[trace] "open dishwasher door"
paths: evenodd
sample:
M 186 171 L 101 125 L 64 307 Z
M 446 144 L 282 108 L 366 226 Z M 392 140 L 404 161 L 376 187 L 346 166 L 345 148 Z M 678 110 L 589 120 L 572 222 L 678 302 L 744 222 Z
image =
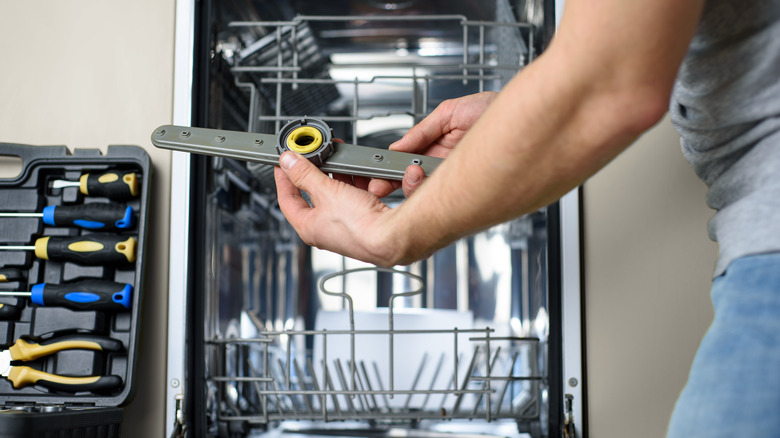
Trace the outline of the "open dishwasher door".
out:
M 394 271 L 383 270 L 302 244 L 276 205 L 272 166 L 216 155 L 206 156 L 175 152 L 173 171 L 169 308 L 168 435 L 237 437 L 301 435 L 324 436 L 582 436 L 584 384 L 581 351 L 578 194 L 574 191 L 558 203 L 460 241 L 424 260 Z M 482 91 L 498 90 L 545 48 L 555 28 L 557 6 L 539 1 L 390 1 L 356 0 L 322 3 L 307 1 L 180 1 L 177 6 L 176 64 L 174 125 L 275 134 L 289 121 L 309 116 L 325 121 L 339 138 L 368 147 L 385 148 L 446 99 Z M 384 199 L 391 206 L 403 202 L 402 194 Z

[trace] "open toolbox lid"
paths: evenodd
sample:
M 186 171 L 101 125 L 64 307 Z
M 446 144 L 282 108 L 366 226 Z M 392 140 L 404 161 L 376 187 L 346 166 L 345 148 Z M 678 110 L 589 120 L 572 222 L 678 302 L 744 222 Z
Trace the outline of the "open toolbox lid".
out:
M 0 409 L 28 406 L 58 405 L 64 407 L 117 407 L 128 403 L 134 393 L 143 290 L 149 190 L 152 168 L 148 154 L 138 146 L 109 146 L 105 155 L 96 149 L 75 149 L 72 154 L 65 146 L 36 146 L 0 143 L 0 157 L 19 157 L 22 161 L 22 169 L 18 176 L 0 180 L 0 212 L 42 212 L 44 208 L 112 203 L 131 208 L 130 222 L 110 231 L 101 231 L 87 221 L 78 225 L 53 226 L 39 217 L 0 217 L 0 246 L 16 246 L 35 245 L 36 239 L 46 236 L 80 242 L 66 251 L 92 251 L 83 242 L 119 237 L 119 242 L 135 243 L 135 248 L 118 244 L 108 252 L 122 252 L 128 260 L 107 264 L 105 258 L 79 262 L 58 260 L 50 242 L 48 254 L 27 250 L 0 250 L 0 269 L 10 269 L 22 275 L 0 283 L 0 291 L 36 291 L 33 285 L 81 282 L 76 289 L 81 295 L 72 295 L 67 299 L 79 306 L 92 300 L 82 281 L 98 280 L 123 284 L 122 295 L 111 295 L 115 304 L 122 306 L 119 310 L 76 310 L 59 306 L 37 306 L 35 298 L 0 296 L 0 304 L 18 306 L 18 314 L 0 321 L 0 351 L 7 350 L 19 339 L 43 345 L 63 339 L 114 339 L 104 351 L 80 344 L 67 344 L 69 348 L 11 363 L 18 368 L 28 366 L 32 369 L 61 376 L 116 376 L 102 387 L 85 385 L 73 392 L 71 382 L 47 384 L 46 379 L 36 382 L 34 377 L 26 380 L 17 378 L 17 389 L 9 378 L 0 377 Z M 54 181 L 79 181 L 83 174 L 100 175 L 116 171 L 122 179 L 126 174 L 128 187 L 133 173 L 137 189 L 135 193 L 116 196 L 89 190 L 78 185 L 59 187 Z M 112 178 L 107 176 L 99 185 Z

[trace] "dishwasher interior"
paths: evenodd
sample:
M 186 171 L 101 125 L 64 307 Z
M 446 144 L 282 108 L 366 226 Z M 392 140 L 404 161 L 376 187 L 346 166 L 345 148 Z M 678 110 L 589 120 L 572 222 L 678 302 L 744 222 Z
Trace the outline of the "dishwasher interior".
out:
M 304 245 L 277 208 L 272 167 L 223 157 L 193 156 L 191 221 L 190 288 L 187 299 L 187 427 L 191 436 L 522 436 L 563 436 L 565 401 L 562 394 L 559 211 L 557 204 L 461 240 L 425 260 L 390 271 Z M 354 0 L 334 1 L 202 1 L 196 12 L 193 126 L 275 134 L 287 121 L 306 116 L 325 120 L 337 137 L 354 144 L 385 149 L 446 99 L 500 88 L 543 50 L 551 35 L 552 8 L 539 1 L 478 1 Z M 400 191 L 384 199 L 391 207 L 404 201 Z

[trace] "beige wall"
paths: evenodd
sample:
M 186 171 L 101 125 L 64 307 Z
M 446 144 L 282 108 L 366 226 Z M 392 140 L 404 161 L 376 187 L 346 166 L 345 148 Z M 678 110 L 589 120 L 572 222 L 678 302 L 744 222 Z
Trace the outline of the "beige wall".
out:
M 154 167 L 153 172 L 145 302 L 142 317 L 142 333 L 135 398 L 126 410 L 123 436 L 162 436 L 164 429 L 165 344 L 166 338 L 168 231 L 170 172 L 170 153 L 150 146 L 149 137 L 155 126 L 172 122 L 173 45 L 175 0 L 141 0 L 130 2 L 118 2 L 98 0 L 0 2 L 0 141 L 42 145 L 66 145 L 72 148 L 105 148 L 110 144 L 135 144 L 147 149 Z
M 584 185 L 585 310 L 589 415 L 591 437 L 662 437 L 678 394 L 684 385 L 696 349 L 712 318 L 709 289 L 718 246 L 708 239 L 706 223 L 713 213 L 704 203 L 706 188 L 696 177 L 680 151 L 679 138 L 667 118 Z

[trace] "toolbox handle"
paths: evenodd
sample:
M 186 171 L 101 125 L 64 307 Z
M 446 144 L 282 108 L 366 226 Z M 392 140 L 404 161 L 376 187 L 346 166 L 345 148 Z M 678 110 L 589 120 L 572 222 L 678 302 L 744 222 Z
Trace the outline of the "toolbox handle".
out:
M 30 167 L 31 162 L 38 159 L 46 159 L 61 158 L 69 154 L 66 146 L 36 146 L 34 147 L 27 145 L 11 143 L 0 143 L 0 157 L 14 157 L 22 160 L 21 167 L 21 172 L 16 176 L 12 178 L 0 178 L 0 183 L 6 182 L 17 181 L 23 178 L 25 174 Z

